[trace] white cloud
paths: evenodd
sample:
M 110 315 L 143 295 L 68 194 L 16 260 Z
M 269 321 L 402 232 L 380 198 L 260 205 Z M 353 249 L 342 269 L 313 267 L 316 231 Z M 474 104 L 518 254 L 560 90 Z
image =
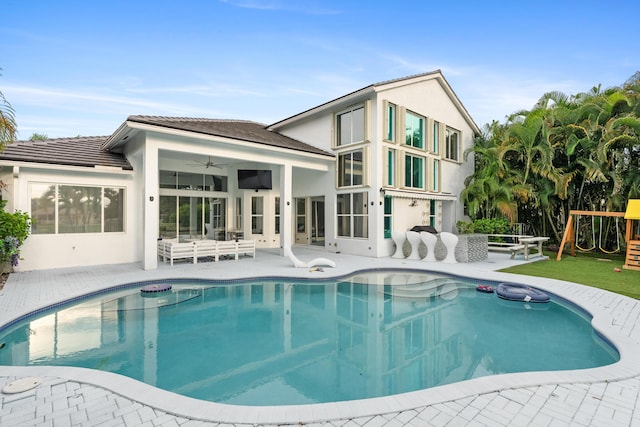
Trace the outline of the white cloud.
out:
M 329 9 L 323 6 L 322 1 L 300 1 L 256 0 L 218 0 L 222 3 L 228 4 L 231 6 L 248 9 L 253 9 L 271 11 L 286 11 L 297 12 L 312 15 L 334 15 L 342 13 L 336 9 Z

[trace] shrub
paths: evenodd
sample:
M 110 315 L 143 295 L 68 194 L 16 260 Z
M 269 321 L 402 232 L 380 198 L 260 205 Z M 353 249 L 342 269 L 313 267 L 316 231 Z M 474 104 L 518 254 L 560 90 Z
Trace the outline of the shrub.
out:
M 13 213 L 4 212 L 6 201 L 0 201 L 0 265 L 9 262 L 11 266 L 17 266 L 20 255 L 20 248 L 29 235 L 31 220 L 28 214 L 17 210 Z
M 509 222 L 505 219 L 477 219 L 471 222 L 458 221 L 457 226 L 459 233 L 464 234 L 476 233 L 483 234 L 506 234 L 510 232 Z

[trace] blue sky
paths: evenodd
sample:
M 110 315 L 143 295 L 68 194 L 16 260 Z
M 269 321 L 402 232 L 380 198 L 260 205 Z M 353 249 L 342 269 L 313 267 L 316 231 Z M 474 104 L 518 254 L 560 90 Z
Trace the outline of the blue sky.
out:
M 543 93 L 556 90 L 571 94 L 587 91 L 599 84 L 604 88 L 621 84 L 640 69 L 640 27 L 634 21 L 640 14 L 640 1 L 551 1 L 523 2 L 479 1 L 435 2 L 431 1 L 237 0 L 125 1 L 3 0 L 0 33 L 0 89 L 16 111 L 20 139 L 28 139 L 35 131 L 51 137 L 109 135 L 132 114 L 244 119 L 269 124 L 376 82 L 440 69 L 479 126 L 532 106 Z

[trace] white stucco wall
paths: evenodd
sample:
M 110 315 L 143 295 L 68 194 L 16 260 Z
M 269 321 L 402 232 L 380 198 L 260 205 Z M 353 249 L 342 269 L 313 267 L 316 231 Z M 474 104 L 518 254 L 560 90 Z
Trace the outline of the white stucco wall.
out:
M 34 183 L 120 187 L 125 189 L 125 231 L 109 233 L 38 234 L 32 234 L 23 244 L 19 269 L 24 271 L 31 270 L 105 264 L 125 263 L 137 261 L 135 246 L 135 232 L 137 225 L 135 218 L 135 199 L 136 193 L 133 176 L 129 172 L 115 173 L 107 173 L 83 170 L 78 167 L 76 171 L 64 170 L 43 170 L 22 167 L 14 187 L 18 195 L 18 202 L 14 208 L 30 213 L 31 208 L 30 204 L 29 183 Z

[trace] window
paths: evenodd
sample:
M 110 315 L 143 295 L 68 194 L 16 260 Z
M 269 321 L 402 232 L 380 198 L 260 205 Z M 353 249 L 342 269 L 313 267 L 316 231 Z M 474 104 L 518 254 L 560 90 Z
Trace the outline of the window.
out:
M 459 145 L 460 135 L 459 131 L 455 130 L 451 128 L 447 127 L 445 133 L 445 157 L 450 160 L 459 161 Z
M 429 225 L 435 228 L 436 227 L 437 207 L 437 201 L 433 200 L 429 200 L 429 211 L 427 220 Z
M 385 184 L 388 186 L 395 186 L 395 176 L 396 170 L 395 166 L 396 156 L 396 151 L 393 149 L 387 149 L 386 157 L 386 161 L 385 168 L 386 166 L 385 175 Z
M 424 189 L 424 163 L 425 159 L 422 157 L 405 154 L 405 187 L 413 188 Z
M 275 231 L 274 229 L 275 234 L 280 234 L 280 197 L 275 197 L 275 204 L 274 208 L 275 210 L 274 215 Z
M 337 137 L 336 146 L 342 146 L 365 141 L 365 110 L 363 104 L 341 113 L 336 116 Z
M 251 226 L 252 234 L 263 234 L 264 230 L 263 226 L 264 222 L 264 198 L 261 196 L 251 197 Z
M 440 170 L 440 160 L 436 159 L 432 159 L 432 170 L 430 182 L 430 190 L 436 192 L 440 191 L 440 184 L 439 180 Z
M 385 139 L 391 142 L 395 142 L 396 124 L 396 106 L 391 103 L 385 102 Z
M 30 183 L 32 225 L 31 232 L 35 234 L 56 234 L 118 232 L 124 231 L 124 189 L 120 188 L 89 186 L 80 186 Z
M 405 141 L 406 145 L 412 146 L 416 148 L 424 148 L 424 118 L 410 112 L 406 112 L 405 125 L 405 131 L 406 129 L 405 137 Z
M 363 184 L 363 150 L 359 150 L 357 151 L 349 152 L 338 155 L 338 186 L 341 187 L 361 185 Z
M 208 238 L 216 240 L 226 240 L 226 198 L 205 198 L 205 202 L 208 201 L 209 208 L 205 204 L 205 226 L 209 225 L 208 208 L 211 212 L 210 226 L 212 231 L 210 235 L 208 229 L 205 234 L 207 234 Z
M 159 206 L 159 237 L 166 239 L 203 239 L 224 240 L 226 229 L 226 199 L 204 197 L 160 195 Z
M 227 176 L 200 174 L 174 171 L 160 170 L 159 175 L 159 185 L 161 189 L 178 189 L 204 191 L 216 191 L 227 192 Z
M 439 130 L 440 126 L 439 122 L 435 121 L 433 122 L 432 147 L 432 152 L 437 154 L 437 152 L 438 154 L 440 149 L 439 134 Z
M 391 196 L 384 196 L 384 238 L 392 238 L 392 210 L 393 200 Z
M 368 193 L 363 192 L 359 193 L 346 193 L 337 195 L 337 232 L 339 237 L 364 238 L 368 238 Z
M 242 230 L 243 226 L 242 221 L 243 223 L 242 216 L 242 200 L 241 196 L 236 198 L 235 209 L 235 229 L 238 230 Z
M 306 234 L 306 198 L 296 198 L 295 202 L 296 210 L 296 232 L 299 234 Z

